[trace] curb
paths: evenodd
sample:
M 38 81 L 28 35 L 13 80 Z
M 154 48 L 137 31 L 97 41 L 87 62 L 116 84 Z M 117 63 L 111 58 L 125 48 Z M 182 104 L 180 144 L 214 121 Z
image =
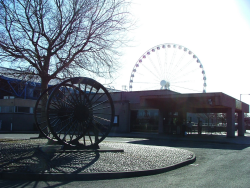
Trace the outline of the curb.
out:
M 132 171 L 124 172 L 96 173 L 88 173 L 74 174 L 76 173 L 67 174 L 57 173 L 59 174 L 53 173 L 55 174 L 49 173 L 38 173 L 34 174 L 30 173 L 0 173 L 0 179 L 9 180 L 20 180 L 51 181 L 62 181 L 60 180 L 69 181 L 83 181 L 94 180 L 113 179 L 126 178 L 135 177 L 146 176 L 158 174 L 166 172 L 185 166 L 193 163 L 197 160 L 196 159 L 195 153 L 192 158 L 183 162 L 173 165 L 162 168 L 142 171 Z

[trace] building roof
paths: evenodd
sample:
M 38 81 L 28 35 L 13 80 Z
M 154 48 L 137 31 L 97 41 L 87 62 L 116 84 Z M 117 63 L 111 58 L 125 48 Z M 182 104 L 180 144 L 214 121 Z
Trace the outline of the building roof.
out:
M 221 92 L 216 92 L 218 93 L 205 93 L 183 94 L 172 94 L 162 95 L 140 96 L 140 106 L 145 107 L 155 107 L 163 109 L 184 109 L 189 112 L 194 113 L 224 113 L 230 108 L 235 109 L 236 113 L 237 112 L 243 111 L 245 113 L 249 113 L 249 105 L 234 98 Z

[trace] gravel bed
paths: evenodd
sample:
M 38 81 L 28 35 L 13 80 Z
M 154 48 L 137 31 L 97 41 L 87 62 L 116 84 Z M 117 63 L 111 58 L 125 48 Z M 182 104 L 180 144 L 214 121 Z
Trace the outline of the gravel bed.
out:
M 168 147 L 158 146 L 150 146 L 126 143 L 103 142 L 99 145 L 113 148 L 124 149 L 124 152 L 89 152 L 55 153 L 46 153 L 41 151 L 38 147 L 47 143 L 47 139 L 34 139 L 30 140 L 0 140 L 0 173 L 70 173 L 68 174 L 77 173 L 91 173 L 114 172 L 143 171 L 163 168 L 184 162 L 193 158 L 195 154 L 186 150 Z

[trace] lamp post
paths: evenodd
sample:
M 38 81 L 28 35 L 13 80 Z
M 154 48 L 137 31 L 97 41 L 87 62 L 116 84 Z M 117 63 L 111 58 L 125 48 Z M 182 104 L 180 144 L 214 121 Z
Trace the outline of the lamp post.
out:
M 240 102 L 241 100 L 241 95 L 250 95 L 250 94 L 240 94 Z

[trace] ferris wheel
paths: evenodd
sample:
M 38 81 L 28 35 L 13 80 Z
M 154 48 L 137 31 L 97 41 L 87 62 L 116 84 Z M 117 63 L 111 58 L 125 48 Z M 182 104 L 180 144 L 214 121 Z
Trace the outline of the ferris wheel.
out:
M 170 43 L 166 43 L 155 46 L 144 53 L 137 61 L 134 66 L 130 76 L 129 85 L 129 91 L 155 90 L 164 89 L 170 90 L 181 93 L 199 93 L 201 92 L 206 93 L 206 77 L 204 68 L 197 56 L 191 51 L 187 48 L 183 46 L 175 44 Z

